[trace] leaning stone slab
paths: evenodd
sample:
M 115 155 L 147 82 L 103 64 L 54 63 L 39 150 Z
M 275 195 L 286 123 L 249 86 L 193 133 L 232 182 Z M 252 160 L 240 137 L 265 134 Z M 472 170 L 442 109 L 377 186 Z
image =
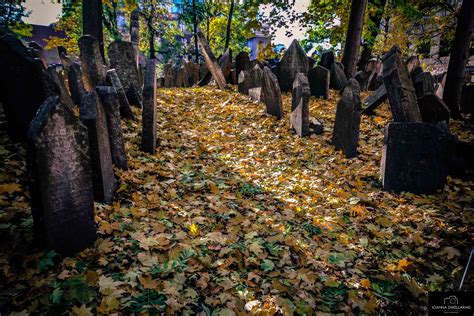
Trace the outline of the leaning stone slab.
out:
M 437 96 L 432 92 L 424 95 L 418 99 L 418 103 L 421 115 L 424 122 L 436 123 L 441 121 L 445 121 L 449 122 L 450 116 L 450 111 L 444 101 Z
M 278 78 L 281 90 L 283 92 L 292 91 L 293 83 L 298 73 L 303 73 L 306 77 L 309 70 L 309 65 L 307 56 L 305 52 L 296 39 L 295 39 L 284 54 L 278 66 Z
M 390 122 L 386 129 L 381 164 L 381 170 L 383 189 L 386 191 L 393 191 L 397 193 L 404 192 L 408 192 L 416 194 L 431 194 L 439 190 L 444 188 L 446 177 L 448 173 L 448 163 L 452 150 L 453 140 L 453 136 L 432 124 L 427 123 L 409 122 Z
M 109 140 L 113 164 L 123 170 L 128 170 L 127 159 L 121 124 L 118 96 L 116 91 L 113 87 L 105 86 L 97 86 L 96 90 L 105 111 L 105 113 L 109 135 Z
M 80 51 L 80 55 L 81 65 L 84 77 L 85 86 L 87 91 L 93 91 L 96 86 L 105 84 L 106 78 L 106 68 L 103 62 L 102 56 L 100 52 L 99 41 L 94 36 L 88 35 L 84 35 L 79 39 L 78 43 Z
M 363 109 L 362 114 L 367 115 L 372 115 L 375 109 L 387 99 L 387 92 L 384 85 L 383 84 L 372 94 L 363 102 L 363 103 L 367 106 Z
M 292 103 L 290 119 L 290 123 L 292 127 L 295 131 L 298 136 L 303 137 L 310 135 L 309 103 L 309 99 L 311 94 L 310 87 L 308 80 L 305 74 L 301 73 L 298 73 L 295 79 L 293 84 L 292 99 Z
M 330 87 L 333 89 L 340 91 L 346 86 L 347 82 L 347 78 L 342 67 L 337 63 L 333 63 L 330 70 Z
M 421 122 L 422 120 L 416 99 L 415 89 L 414 88 L 406 67 L 401 57 L 401 49 L 396 45 L 391 48 L 389 52 L 383 56 L 383 79 L 387 94 L 393 118 L 397 122 Z
M 319 65 L 327 69 L 331 69 L 331 68 L 335 61 L 334 53 L 331 49 L 331 51 L 327 51 L 322 54 L 321 57 L 321 58 L 318 64 Z
M 205 38 L 201 31 L 198 33 L 199 45 L 200 43 L 202 53 L 206 62 L 207 67 L 211 73 L 219 88 L 219 89 L 224 90 L 226 87 L 226 82 L 225 77 L 217 61 L 217 60 Z
M 322 66 L 317 66 L 309 70 L 308 74 L 308 78 L 310 86 L 311 91 L 311 95 L 320 98 L 329 99 L 330 71 Z
M 357 156 L 357 152 L 359 136 L 361 116 L 361 110 L 360 89 L 356 79 L 351 78 L 344 89 L 342 96 L 337 106 L 335 123 L 334 126 L 332 141 L 335 146 L 336 150 L 341 150 L 345 154 L 346 158 L 352 158 Z
M 81 66 L 77 63 L 72 63 L 69 70 L 68 75 L 68 80 L 69 90 L 74 103 L 77 105 L 79 105 L 81 101 L 81 96 L 86 92 L 85 88 L 82 74 L 82 70 Z
M 49 66 L 47 70 L 55 84 L 58 86 L 59 90 L 59 96 L 62 102 L 71 109 L 73 109 L 75 105 L 66 87 L 64 79 L 62 75 L 56 71 L 56 67 L 54 66 Z
M 247 95 L 249 94 L 250 80 L 250 72 L 248 71 L 241 71 L 238 77 L 238 89 L 239 93 L 245 94 Z
M 434 93 L 434 80 L 432 75 L 428 72 L 422 72 L 414 77 L 413 80 L 416 96 L 419 98 L 426 94 L 430 93 Z
M 111 69 L 115 69 L 123 87 L 130 105 L 140 107 L 142 106 L 141 102 L 142 88 L 140 84 L 140 75 L 137 67 L 135 51 L 132 43 L 123 41 L 115 41 L 109 46 L 108 50 Z
M 155 154 L 156 150 L 156 80 L 156 59 L 151 59 L 147 61 L 144 78 L 143 100 L 142 121 L 142 142 L 141 146 L 143 151 L 151 154 Z
M 135 120 L 135 116 L 131 108 L 120 80 L 115 69 L 109 69 L 107 72 L 107 82 L 110 86 L 114 87 L 118 95 L 120 106 L 120 112 L 121 116 L 128 119 Z
M 275 74 L 268 67 L 264 67 L 262 81 L 262 91 L 264 98 L 263 98 L 266 105 L 266 113 L 275 116 L 278 120 L 283 116 L 282 103 L 281 93 L 277 78 Z
M 79 121 L 68 107 L 62 104 L 58 96 L 50 97 L 43 103 L 32 122 L 28 134 L 30 150 L 31 193 L 33 216 L 38 237 L 43 239 L 49 247 L 64 255 L 69 255 L 81 250 L 90 245 L 96 240 L 96 229 L 94 221 L 94 210 L 87 128 Z
M 57 47 L 56 47 L 48 49 L 44 48 L 40 51 L 42 61 L 45 63 L 46 67 L 50 66 L 51 65 L 60 65 L 62 64 L 58 49 Z
M 262 80 L 263 75 L 263 71 L 257 64 L 249 73 L 249 86 L 248 93 L 250 98 L 254 101 L 258 102 L 262 102 L 263 101 Z
M 80 111 L 80 120 L 87 128 L 88 134 L 92 174 L 92 179 L 94 199 L 99 202 L 111 203 L 117 186 L 115 181 L 107 125 L 104 109 L 95 91 L 83 93 L 81 98 Z

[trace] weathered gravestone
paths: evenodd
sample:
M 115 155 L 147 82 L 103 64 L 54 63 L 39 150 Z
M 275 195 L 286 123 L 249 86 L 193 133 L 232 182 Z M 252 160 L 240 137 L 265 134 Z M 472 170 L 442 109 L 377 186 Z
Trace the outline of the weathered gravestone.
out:
M 128 170 L 126 153 L 121 124 L 118 96 L 116 91 L 113 87 L 105 86 L 97 86 L 96 90 L 105 111 L 107 124 L 109 135 L 109 140 L 113 164 L 123 170 Z
M 80 121 L 87 127 L 88 133 L 90 155 L 92 174 L 92 180 L 94 199 L 99 202 L 103 202 L 108 203 L 112 201 L 116 187 L 116 183 L 114 175 L 107 123 L 104 110 L 95 91 L 82 93 L 80 108 Z
M 86 92 L 85 88 L 82 74 L 82 70 L 81 66 L 77 63 L 72 63 L 69 70 L 68 75 L 68 79 L 69 91 L 70 91 L 73 102 L 77 105 L 79 105 L 81 101 L 81 96 Z
M 397 122 L 422 122 L 421 116 L 416 99 L 415 91 L 406 67 L 402 60 L 400 48 L 396 45 L 391 48 L 389 52 L 383 56 L 383 79 L 387 94 L 393 118 Z
M 343 69 L 339 63 L 333 63 L 330 70 L 330 87 L 333 89 L 340 91 L 346 86 L 347 82 L 347 78 L 345 74 Z
M 231 84 L 233 83 L 232 78 L 232 67 L 233 69 L 232 60 L 232 51 L 229 47 L 224 54 L 220 59 L 218 63 L 226 80 L 226 82 Z
M 321 58 L 318 64 L 319 65 L 327 69 L 331 69 L 331 68 L 335 61 L 334 52 L 332 51 L 325 51 L 321 56 Z
M 254 101 L 259 102 L 263 101 L 262 82 L 263 72 L 261 68 L 257 65 L 249 72 L 249 74 L 248 93 L 250 98 Z
M 103 62 L 102 56 L 100 52 L 99 41 L 94 36 L 88 35 L 84 35 L 79 39 L 78 43 L 80 51 L 80 55 L 81 65 L 83 73 L 85 86 L 87 91 L 93 91 L 96 86 L 105 84 L 106 78 L 106 68 Z
M 175 87 L 176 85 L 176 72 L 171 61 L 171 60 L 166 64 L 165 65 L 163 70 L 164 78 L 164 87 L 166 88 Z
M 139 31 L 140 23 L 139 25 L 140 15 L 139 9 L 136 9 L 131 12 L 130 19 L 130 38 L 135 54 L 136 61 L 135 59 L 138 68 L 139 59 L 138 61 L 139 51 L 139 41 L 140 43 Z
M 181 60 L 178 71 L 176 75 L 176 87 L 189 87 L 189 74 L 188 69 L 186 63 L 185 59 Z
M 441 80 L 435 87 L 435 93 L 438 97 L 442 99 L 443 97 L 444 92 L 444 88 L 447 76 L 447 73 L 444 73 Z
M 320 98 L 329 99 L 329 95 L 330 71 L 322 66 L 319 65 L 314 68 L 310 69 L 308 73 L 308 79 L 310 86 L 311 91 L 311 95 Z
M 156 59 L 151 59 L 147 61 L 144 79 L 143 99 L 142 122 L 142 142 L 141 146 L 143 151 L 154 155 L 156 151 Z
M 109 46 L 108 50 L 110 63 L 110 67 L 115 69 L 125 92 L 130 105 L 140 107 L 142 106 L 142 101 L 141 97 L 142 93 L 142 89 L 140 85 L 140 77 L 136 62 L 135 63 L 136 57 L 132 43 L 123 41 L 115 41 Z
M 62 102 L 71 109 L 75 108 L 74 107 L 74 103 L 66 87 L 64 79 L 62 75 L 56 71 L 56 67 L 54 66 L 49 66 L 47 70 L 50 76 L 59 89 L 59 96 Z
M 406 122 L 392 122 L 386 127 L 381 164 L 381 170 L 383 189 L 387 191 L 393 191 L 397 193 L 404 192 L 408 192 L 416 194 L 430 194 L 434 193 L 439 189 L 443 189 L 445 184 L 445 180 L 448 173 L 448 164 L 452 150 L 453 140 L 453 136 L 434 125 L 428 123 Z
M 407 59 L 406 64 L 406 68 L 408 72 L 409 76 L 411 76 L 415 70 L 420 69 L 421 69 L 421 63 L 418 57 L 419 56 L 411 56 Z
M 266 105 L 266 113 L 274 116 L 280 119 L 283 115 L 282 102 L 281 93 L 277 78 L 275 74 L 268 67 L 264 67 L 262 81 L 262 89 L 263 99 Z
M 365 72 L 366 71 L 358 71 L 355 75 L 354 77 L 357 81 L 359 85 L 361 91 L 367 90 L 369 79 L 370 74 Z
M 426 94 L 430 93 L 434 93 L 434 80 L 432 75 L 428 72 L 423 72 L 413 77 L 413 82 L 415 90 L 416 96 L 419 98 Z
M 250 80 L 250 72 L 248 71 L 241 71 L 238 77 L 238 89 L 239 93 L 245 94 L 247 95 L 249 94 Z
M 38 237 L 44 239 L 49 247 L 64 255 L 69 255 L 81 250 L 93 243 L 96 238 L 96 229 L 94 221 L 94 209 L 87 128 L 81 124 L 77 117 L 60 100 L 56 95 L 45 100 L 32 122 L 28 133 L 29 145 L 29 161 L 31 185 L 32 212 Z
M 59 94 L 59 89 L 45 69 L 42 62 L 38 59 L 34 59 L 20 40 L 12 35 L 2 35 L 0 39 L 0 102 L 2 103 L 8 125 L 8 133 L 11 139 L 15 141 L 26 141 L 29 125 L 39 108 L 48 96 Z
M 352 158 L 357 156 L 361 116 L 361 111 L 360 88 L 356 80 L 351 78 L 344 89 L 340 100 L 337 106 L 335 123 L 334 126 L 332 141 L 337 151 L 340 150 L 345 154 L 346 158 Z
M 199 82 L 200 75 L 199 71 L 199 66 L 192 60 L 191 60 L 187 62 L 187 64 L 189 75 L 189 80 L 188 85 L 191 86 Z
M 375 109 L 387 99 L 387 92 L 384 85 L 383 84 L 376 90 L 375 90 L 373 94 L 372 94 L 363 102 L 366 106 L 362 112 L 362 114 L 367 115 L 372 115 Z
M 278 78 L 281 90 L 283 92 L 292 91 L 293 83 L 298 73 L 302 73 L 307 76 L 309 69 L 309 65 L 307 56 L 305 52 L 296 39 L 291 42 L 291 44 L 285 53 L 278 65 Z
M 135 120 L 135 116 L 131 108 L 120 80 L 115 69 L 109 69 L 107 72 L 107 83 L 115 89 L 117 93 L 120 105 L 120 112 L 121 116 L 128 119 Z
M 41 60 L 45 63 L 46 68 L 47 67 L 51 65 L 60 65 L 62 64 L 58 49 L 59 48 L 56 47 L 48 49 L 44 48 L 40 51 Z
M 250 61 L 248 53 L 243 51 L 238 54 L 237 55 L 235 59 L 235 67 L 237 76 L 239 76 L 241 71 L 245 71 L 250 70 Z
M 292 105 L 291 109 L 290 122 L 291 126 L 295 131 L 297 135 L 301 137 L 308 136 L 310 132 L 309 104 L 309 99 L 311 94 L 310 87 L 308 80 L 305 74 L 301 73 L 298 73 L 293 83 L 292 98 Z
M 226 82 L 225 77 L 209 45 L 202 32 L 198 32 L 198 37 L 201 48 L 202 53 L 204 57 L 208 69 L 211 73 L 219 88 L 219 89 L 224 90 L 226 87 Z
M 423 122 L 436 123 L 442 121 L 449 121 L 450 117 L 450 111 L 444 101 L 437 96 L 432 92 L 424 95 L 420 98 L 418 98 L 418 104 L 421 115 Z

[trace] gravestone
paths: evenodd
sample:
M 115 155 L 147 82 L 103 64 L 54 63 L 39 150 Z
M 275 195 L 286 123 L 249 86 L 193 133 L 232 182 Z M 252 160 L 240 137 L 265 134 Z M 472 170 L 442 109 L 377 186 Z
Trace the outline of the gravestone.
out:
M 241 71 L 238 77 L 238 89 L 239 93 L 245 94 L 247 95 L 249 94 L 250 80 L 250 72 L 248 71 Z
M 83 125 L 67 106 L 63 105 L 58 96 L 46 98 L 32 122 L 28 134 L 29 146 L 32 210 L 35 228 L 39 238 L 44 239 L 49 247 L 64 255 L 69 255 L 79 251 L 92 244 L 96 239 L 96 229 L 94 221 L 94 210 L 87 128 Z
M 189 86 L 193 86 L 195 84 L 199 82 L 200 75 L 199 70 L 199 66 L 192 60 L 190 60 L 187 64 L 188 69 L 189 73 Z
M 250 66 L 250 60 L 249 56 L 247 52 L 246 52 L 243 51 L 238 54 L 237 55 L 235 59 L 235 67 L 237 76 L 239 76 L 241 71 L 246 71 L 251 69 Z
M 319 135 L 323 134 L 324 130 L 324 127 L 323 123 L 315 118 L 310 116 L 309 119 L 309 128 L 310 134 L 314 134 Z
M 367 115 L 372 115 L 375 109 L 387 99 L 387 92 L 384 85 L 383 84 L 363 102 L 363 103 L 367 106 L 363 109 L 362 114 Z
M 313 58 L 308 56 L 307 58 L 308 60 L 308 69 L 310 69 L 314 68 L 315 63 L 316 65 L 316 60 Z
M 444 92 L 444 88 L 447 76 L 447 73 L 444 73 L 441 80 L 435 87 L 435 93 L 438 97 L 442 99 L 443 97 Z
M 120 107 L 116 90 L 112 87 L 106 86 L 98 86 L 96 89 L 97 93 L 104 108 L 107 124 L 109 136 L 109 140 L 113 164 L 123 170 L 128 170 L 127 159 L 121 124 L 119 107 Z
M 368 88 L 369 91 L 374 91 L 378 89 L 382 84 L 383 86 L 383 76 L 380 74 L 382 73 L 372 72 L 371 76 L 369 77 Z
M 422 72 L 414 77 L 413 80 L 416 96 L 419 98 L 426 94 L 430 93 L 434 93 L 434 80 L 432 75 L 428 72 Z
M 40 52 L 41 60 L 45 63 L 46 67 L 47 67 L 51 65 L 60 65 L 62 64 L 58 49 L 57 47 L 56 47 L 48 49 L 49 48 L 43 48 Z
M 40 107 L 49 95 L 59 95 L 59 87 L 55 84 L 50 76 L 45 70 L 42 62 L 38 59 L 34 59 L 20 40 L 12 35 L 7 34 L 0 36 L 0 98 L 8 125 L 8 134 L 13 141 L 26 141 L 29 127 L 31 121 Z
M 107 83 L 115 89 L 117 93 L 120 105 L 120 112 L 121 116 L 128 119 L 135 120 L 135 116 L 131 108 L 120 80 L 115 69 L 109 69 L 107 72 Z
M 416 99 L 416 96 L 414 88 L 406 67 L 402 60 L 400 48 L 396 45 L 390 49 L 390 51 L 382 57 L 383 65 L 383 79 L 391 109 L 393 120 L 397 122 L 422 122 L 421 116 Z
M 163 72 L 164 74 L 164 87 L 166 88 L 175 87 L 176 85 L 176 72 L 171 61 L 170 61 L 166 64 L 165 64 Z
M 309 65 L 307 56 L 305 52 L 296 39 L 291 42 L 291 44 L 284 54 L 278 66 L 278 78 L 281 90 L 283 92 L 292 91 L 293 83 L 298 73 L 302 73 L 307 76 L 309 69 Z
M 462 113 L 474 113 L 474 85 L 470 84 L 468 85 L 464 84 L 462 88 L 460 103 L 460 108 Z
M 106 68 L 103 62 L 102 56 L 100 52 L 99 41 L 94 36 L 90 35 L 84 35 L 79 39 L 78 43 L 80 51 L 80 57 L 86 91 L 93 91 L 96 86 L 105 84 L 106 78 Z
M 104 110 L 95 91 L 82 93 L 80 108 L 80 121 L 87 127 L 88 133 L 90 155 L 92 174 L 92 180 L 94 199 L 99 202 L 111 203 L 116 187 L 116 182 L 114 176 L 107 124 Z
M 151 59 L 147 61 L 144 78 L 143 100 L 142 121 L 142 140 L 141 147 L 143 151 L 151 154 L 155 154 L 156 150 L 156 80 L 156 59 Z
M 264 101 L 266 105 L 266 113 L 274 116 L 279 120 L 283 115 L 282 102 L 281 93 L 277 78 L 275 74 L 268 67 L 264 67 L 262 79 L 262 93 L 264 97 Z
M 176 87 L 189 87 L 189 76 L 188 69 L 186 63 L 187 62 L 183 59 L 180 63 L 179 68 L 176 74 Z
M 140 107 L 142 106 L 141 100 L 142 90 L 140 83 L 140 77 L 136 62 L 135 63 L 136 57 L 132 43 L 123 41 L 115 41 L 109 46 L 108 50 L 111 69 L 115 69 L 125 92 L 130 105 Z
M 136 63 L 138 68 L 139 59 L 138 57 L 139 55 L 139 40 L 140 42 L 139 33 L 139 27 L 140 13 L 139 9 L 136 9 L 131 12 L 130 17 L 130 39 L 135 53 Z
M 72 63 L 69 70 L 68 75 L 68 79 L 69 91 L 70 91 L 73 102 L 77 105 L 79 105 L 81 101 L 81 97 L 84 92 L 85 94 L 85 88 L 82 74 L 82 70 L 81 66 L 77 63 Z
M 367 90 L 368 86 L 369 78 L 370 74 L 363 71 L 358 71 L 355 75 L 354 77 L 357 81 L 359 85 L 361 91 Z
M 442 121 L 449 121 L 450 117 L 450 111 L 444 101 L 437 96 L 432 92 L 426 94 L 418 99 L 418 103 L 421 115 L 423 122 L 436 123 Z
M 292 97 L 292 105 L 291 109 L 290 122 L 291 126 L 295 131 L 298 136 L 303 137 L 308 136 L 310 132 L 309 104 L 309 100 L 311 93 L 310 86 L 306 75 L 302 73 L 298 73 L 295 79 L 293 84 Z
M 334 53 L 331 49 L 331 51 L 327 51 L 322 54 L 321 57 L 321 58 L 318 64 L 319 65 L 327 69 L 331 69 L 331 68 L 335 61 Z
M 201 48 L 202 53 L 206 62 L 207 67 L 211 73 L 219 88 L 219 89 L 224 90 L 226 87 L 226 81 L 223 73 L 209 45 L 202 32 L 198 32 L 198 37 Z
M 227 83 L 232 83 L 231 75 L 232 67 L 232 51 L 229 47 L 221 58 L 220 58 L 218 63 L 226 80 Z
M 319 65 L 314 68 L 310 69 L 308 73 L 308 80 L 310 85 L 311 95 L 320 98 L 329 99 L 329 95 L 330 71 L 322 66 Z
M 421 69 L 421 63 L 418 57 L 419 56 L 410 56 L 407 60 L 406 64 L 406 68 L 408 72 L 408 75 L 411 76 L 415 70 L 420 69 Z
M 263 100 L 262 82 L 263 72 L 261 68 L 257 65 L 252 69 L 250 70 L 249 74 L 248 93 L 251 100 L 258 102 L 262 102 Z
M 336 150 L 341 150 L 347 158 L 352 158 L 357 156 L 357 152 L 359 136 L 361 116 L 361 111 L 360 88 L 356 80 L 351 78 L 344 89 L 340 100 L 337 106 L 335 123 L 334 125 L 332 141 Z
M 392 122 L 386 127 L 381 164 L 382 183 L 384 191 L 393 191 L 397 193 L 404 192 L 408 192 L 416 194 L 430 194 L 434 193 L 438 190 L 444 188 L 446 177 L 448 173 L 448 162 L 452 151 L 453 139 L 452 135 L 432 124 L 427 123 L 409 122 Z
M 62 75 L 56 71 L 56 67 L 54 66 L 49 66 L 47 70 L 54 83 L 58 86 L 59 90 L 59 96 L 62 102 L 71 109 L 73 109 L 75 105 L 66 87 L 64 79 Z
M 346 86 L 347 82 L 347 78 L 341 65 L 337 63 L 333 63 L 330 70 L 330 87 L 333 89 L 340 91 Z

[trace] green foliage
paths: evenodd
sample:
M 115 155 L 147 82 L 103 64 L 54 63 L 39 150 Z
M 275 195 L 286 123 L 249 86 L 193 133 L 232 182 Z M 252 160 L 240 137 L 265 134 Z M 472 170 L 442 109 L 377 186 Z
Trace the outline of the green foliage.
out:
M 0 1 L 0 32 L 4 32 L 11 33 L 19 37 L 24 37 L 31 36 L 32 32 L 32 27 L 22 21 L 22 19 L 29 16 L 30 12 L 27 12 L 25 8 L 21 2 L 7 1 Z
M 45 271 L 49 269 L 50 268 L 55 266 L 55 261 L 58 261 L 59 259 L 59 254 L 57 253 L 53 250 L 49 251 L 50 252 L 45 253 L 41 260 L 39 262 L 38 266 L 40 270 L 41 271 Z
M 132 297 L 130 302 L 125 310 L 126 313 L 149 313 L 153 315 L 165 311 L 166 307 L 165 300 L 166 302 L 166 296 L 159 292 L 155 290 L 151 289 L 147 289 L 141 294 L 137 297 Z
M 65 47 L 70 54 L 79 55 L 78 43 L 77 45 L 79 39 L 82 35 L 82 6 L 80 2 L 76 3 L 65 4 L 63 7 L 63 12 L 61 17 L 55 25 L 55 29 L 58 31 L 62 31 L 66 34 L 65 38 L 54 36 L 50 37 L 47 41 L 47 48 L 52 48 L 57 46 L 61 46 Z
M 80 305 L 89 303 L 93 298 L 95 296 L 95 292 L 90 288 L 88 286 L 85 280 L 81 277 L 73 277 L 63 281 L 55 281 L 54 285 L 54 289 L 51 294 L 50 297 L 51 302 L 56 305 L 75 303 Z

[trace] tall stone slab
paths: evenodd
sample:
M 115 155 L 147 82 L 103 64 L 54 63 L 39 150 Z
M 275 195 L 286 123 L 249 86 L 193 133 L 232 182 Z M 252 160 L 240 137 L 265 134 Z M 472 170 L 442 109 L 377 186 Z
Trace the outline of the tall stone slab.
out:
M 311 92 L 309 82 L 305 74 L 301 73 L 298 73 L 295 79 L 293 84 L 292 97 L 292 103 L 290 121 L 292 128 L 296 131 L 297 135 L 301 137 L 308 136 L 310 133 L 309 101 Z
M 262 91 L 264 98 L 263 98 L 266 105 L 266 113 L 274 116 L 278 119 L 282 118 L 283 114 L 281 93 L 277 78 L 275 74 L 268 67 L 264 67 L 262 81 Z
M 404 192 L 408 192 L 416 194 L 431 194 L 439 190 L 444 188 L 446 178 L 448 174 L 448 164 L 454 142 L 453 136 L 433 124 L 413 122 L 392 122 L 386 127 L 381 164 L 381 172 L 383 189 L 387 191 L 393 191 L 397 193 Z
M 23 45 L 21 41 L 12 35 L 7 34 L 0 36 L 0 103 L 2 103 L 8 125 L 8 133 L 11 139 L 15 141 L 26 141 L 29 125 L 39 108 L 49 95 L 59 95 L 59 89 L 45 69 L 41 61 L 32 57 L 27 48 Z
M 248 95 L 249 94 L 250 80 L 250 72 L 248 71 L 242 71 L 239 73 L 238 80 L 238 89 L 239 93 L 240 93 Z
M 163 72 L 164 74 L 164 87 L 166 88 L 175 87 L 176 85 L 176 72 L 171 61 L 170 61 L 166 64 L 165 64 Z
M 48 98 L 42 105 L 32 122 L 28 133 L 29 145 L 32 208 L 34 221 L 38 235 L 50 247 L 61 254 L 70 255 L 91 245 L 96 240 L 96 229 L 94 221 L 94 210 L 87 128 L 83 125 L 67 106 L 63 105 L 58 96 Z
M 64 79 L 62 75 L 56 71 L 56 67 L 54 66 L 49 66 L 47 70 L 54 83 L 58 86 L 59 90 L 59 96 L 62 102 L 71 109 L 73 109 L 75 105 L 66 87 Z
M 250 70 L 250 60 L 249 56 L 247 52 L 246 52 L 243 51 L 238 54 L 237 55 L 235 59 L 235 67 L 237 76 L 239 76 L 240 72 Z
M 426 94 L 430 93 L 434 93 L 435 91 L 434 92 L 435 85 L 433 76 L 428 72 L 422 72 L 414 77 L 413 79 L 413 83 L 415 90 L 415 91 L 417 98 L 419 98 Z
M 183 58 L 183 60 L 181 60 L 178 71 L 176 75 L 176 87 L 189 87 L 189 79 L 190 75 L 189 70 L 186 62 Z
M 96 89 L 97 93 L 104 108 L 109 135 L 109 140 L 113 164 L 124 171 L 128 169 L 127 159 L 121 124 L 118 96 L 116 91 L 113 87 L 105 86 L 98 86 Z
M 281 90 L 283 92 L 292 91 L 293 83 L 298 73 L 302 73 L 307 76 L 309 69 L 309 65 L 307 56 L 305 52 L 296 39 L 295 39 L 284 54 L 278 66 L 278 77 Z
M 135 54 L 137 68 L 139 62 L 138 58 L 139 54 L 139 40 L 140 42 L 139 34 L 139 22 L 140 16 L 139 9 L 136 9 L 131 12 L 130 19 L 130 38 Z
M 262 80 L 263 75 L 263 71 L 257 64 L 249 73 L 249 78 L 248 93 L 250 98 L 254 101 L 258 102 L 262 102 L 263 101 Z
M 87 127 L 88 133 L 90 155 L 92 174 L 93 193 L 95 201 L 109 203 L 112 201 L 116 187 L 116 183 L 114 175 L 107 123 L 103 107 L 95 91 L 82 93 L 80 108 L 80 121 Z
M 317 65 L 319 65 L 327 69 L 331 69 L 331 68 L 335 61 L 334 53 L 332 50 L 324 52 L 321 56 L 321 58 Z
M 205 38 L 201 31 L 198 34 L 198 38 L 202 53 L 206 62 L 207 67 L 211 73 L 217 84 L 220 90 L 224 90 L 226 87 L 226 82 L 225 77 L 217 61 L 217 60 Z
M 339 63 L 333 63 L 330 70 L 330 87 L 333 89 L 340 91 L 346 86 L 347 82 L 347 78 L 345 73 L 344 70 Z
M 109 69 L 107 72 L 107 83 L 115 89 L 117 93 L 120 105 L 120 112 L 121 116 L 128 119 L 135 120 L 135 116 L 132 110 L 127 98 L 121 82 L 119 78 L 115 69 Z
M 141 145 L 143 151 L 151 154 L 155 154 L 156 150 L 156 102 L 156 59 L 151 59 L 147 61 L 144 79 L 143 99 L 142 122 L 142 141 Z
M 219 60 L 219 62 L 218 63 L 226 80 L 227 83 L 232 83 L 231 72 L 233 67 L 232 62 L 232 51 L 229 47 Z
M 189 74 L 189 80 L 188 85 L 191 86 L 198 83 L 200 79 L 200 70 L 198 65 L 192 60 L 191 60 L 187 62 L 187 66 Z
M 390 51 L 382 57 L 383 65 L 383 79 L 394 121 L 399 122 L 421 122 L 422 120 L 416 99 L 415 89 L 414 88 L 406 67 L 401 57 L 401 49 L 396 45 L 390 49 Z
M 320 98 L 329 99 L 329 95 L 330 93 L 329 89 L 330 81 L 330 71 L 322 66 L 319 65 L 314 68 L 310 69 L 308 73 L 308 80 L 310 85 L 311 95 Z
M 347 158 L 352 158 L 357 156 L 357 152 L 359 136 L 361 116 L 361 111 L 360 88 L 358 82 L 353 78 L 351 78 L 343 91 L 342 96 L 337 106 L 335 123 L 334 125 L 332 141 L 336 149 L 337 150 L 341 150 Z
M 106 68 L 103 63 L 103 59 L 101 53 L 100 54 L 99 41 L 94 36 L 90 35 L 84 35 L 79 39 L 78 43 L 80 51 L 80 55 L 81 65 L 83 73 L 85 85 L 87 91 L 93 91 L 97 85 L 104 85 L 106 80 Z
M 72 63 L 69 70 L 68 75 L 68 81 L 69 89 L 73 101 L 76 105 L 80 105 L 81 100 L 81 96 L 86 92 L 83 79 L 82 70 L 81 66 L 77 63 Z
M 140 107 L 142 106 L 142 88 L 140 84 L 140 77 L 136 62 L 136 55 L 132 43 L 123 41 L 115 41 L 109 46 L 108 50 L 110 63 L 110 68 L 115 69 L 125 91 L 130 105 Z
M 449 122 L 450 118 L 450 111 L 444 101 L 435 94 L 431 92 L 424 95 L 420 98 L 417 99 L 418 103 L 423 122 L 438 123 L 436 122 L 444 121 Z

